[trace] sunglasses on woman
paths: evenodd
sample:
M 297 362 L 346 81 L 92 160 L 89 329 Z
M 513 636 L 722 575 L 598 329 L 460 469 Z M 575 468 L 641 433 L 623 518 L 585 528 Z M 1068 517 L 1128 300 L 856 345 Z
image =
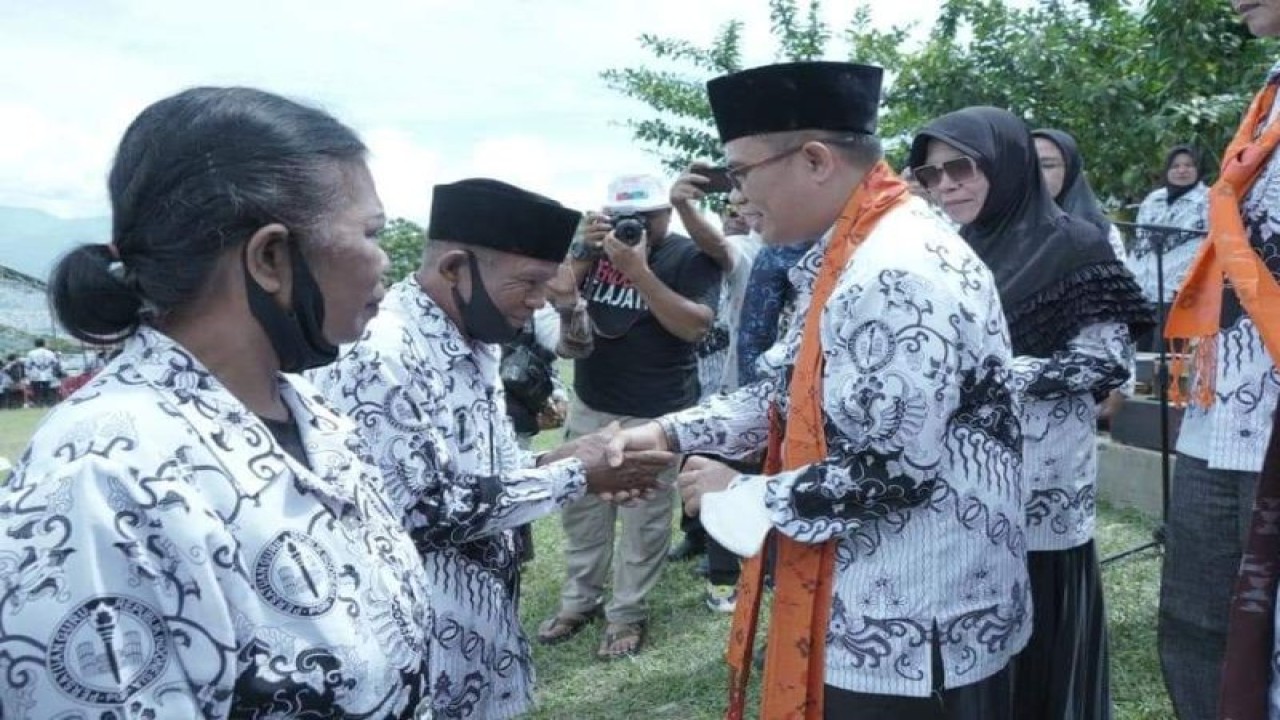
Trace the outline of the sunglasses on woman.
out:
M 977 174 L 976 164 L 972 158 L 966 156 L 951 159 L 941 163 L 921 166 L 912 169 L 913 177 L 926 189 L 933 189 L 941 182 L 944 175 L 956 183 L 962 183 L 972 180 Z

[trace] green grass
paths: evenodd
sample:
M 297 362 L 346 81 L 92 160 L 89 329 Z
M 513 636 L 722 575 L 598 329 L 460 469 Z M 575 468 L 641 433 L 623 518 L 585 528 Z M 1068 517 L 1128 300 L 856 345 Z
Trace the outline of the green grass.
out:
M 535 644 L 534 659 L 539 677 L 539 710 L 531 717 L 551 720 L 585 720 L 627 717 L 689 720 L 722 718 L 727 676 L 723 659 L 729 617 L 710 613 L 702 603 L 703 582 L 692 574 L 692 563 L 669 564 L 651 598 L 651 630 L 648 649 L 636 659 L 603 664 L 593 658 L 602 628 L 598 623 L 563 645 L 547 648 Z M 1112 692 L 1119 720 L 1163 720 L 1173 717 L 1161 679 L 1155 640 L 1160 555 L 1151 551 L 1104 569 L 1110 631 Z M 526 569 L 521 611 L 526 629 L 532 636 L 537 624 L 556 610 L 563 571 L 563 536 L 558 518 L 552 517 L 535 524 L 537 557 Z M 1148 541 L 1152 524 L 1138 514 L 1101 509 L 1097 533 L 1103 556 Z M 42 415 L 40 410 L 0 411 L 0 454 L 15 460 Z M 537 445 L 544 447 L 555 442 L 555 433 L 543 433 Z
M 0 410 L 0 456 L 14 463 L 25 447 L 28 440 L 46 411 L 42 409 L 25 409 L 21 410 Z

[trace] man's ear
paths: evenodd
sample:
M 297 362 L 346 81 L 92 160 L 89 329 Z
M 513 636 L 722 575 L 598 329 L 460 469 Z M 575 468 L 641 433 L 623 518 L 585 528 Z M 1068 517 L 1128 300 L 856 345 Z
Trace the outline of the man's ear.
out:
M 273 223 L 260 228 L 248 239 L 244 253 L 246 268 L 251 278 L 267 293 L 277 297 L 282 303 L 287 305 L 292 286 L 292 265 L 289 255 L 289 242 L 297 241 L 291 238 L 288 230 L 283 224 Z
M 462 269 L 468 265 L 469 256 L 465 250 L 456 249 L 445 252 L 438 257 L 436 268 L 438 275 L 447 282 L 455 286 L 461 284 Z
M 832 147 L 822 142 L 814 141 L 805 144 L 801 152 L 804 160 L 809 166 L 809 171 L 820 182 L 827 180 L 834 174 L 836 164 L 835 151 Z

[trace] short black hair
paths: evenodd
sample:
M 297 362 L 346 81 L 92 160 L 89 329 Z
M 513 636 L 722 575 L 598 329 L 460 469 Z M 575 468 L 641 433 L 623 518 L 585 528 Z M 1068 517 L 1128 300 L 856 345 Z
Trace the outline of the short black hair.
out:
M 113 342 L 134 334 L 144 314 L 160 316 L 193 300 L 204 287 L 220 255 L 240 245 L 266 224 L 280 223 L 304 235 L 320 233 L 335 195 L 344 190 L 346 164 L 365 160 L 366 148 L 353 131 L 325 112 L 255 88 L 192 88 L 150 105 L 131 123 L 120 143 L 108 180 L 112 211 L 112 244 L 81 245 L 60 260 L 50 279 L 50 295 L 58 319 L 73 337 L 91 343 Z

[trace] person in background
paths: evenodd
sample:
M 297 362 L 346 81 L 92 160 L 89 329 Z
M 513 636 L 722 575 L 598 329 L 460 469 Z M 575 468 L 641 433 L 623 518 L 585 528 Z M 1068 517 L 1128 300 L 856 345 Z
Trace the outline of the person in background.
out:
M 738 388 L 738 328 L 752 265 L 762 246 L 758 235 L 753 233 L 735 205 L 726 203 L 720 213 L 721 228 L 716 229 L 699 210 L 697 204 L 707 198 L 707 188 L 713 168 L 705 163 L 696 163 L 672 186 L 670 198 L 690 236 L 703 252 L 716 260 L 724 275 L 720 304 L 711 332 L 698 348 L 701 391 L 700 400 L 720 392 L 732 392 Z M 703 602 L 714 612 L 732 612 L 736 605 L 736 586 L 739 575 L 739 559 L 707 535 L 696 515 L 681 513 L 680 525 L 685 537 L 667 556 L 675 562 L 705 554 L 705 561 L 700 561 L 699 570 L 708 580 Z
M 24 366 L 33 404 L 42 408 L 53 406 L 57 401 L 57 383 L 60 372 L 60 365 L 57 355 L 47 347 L 44 338 L 39 338 L 34 341 L 34 347 L 26 355 Z
M 15 353 L 11 353 L 7 357 L 3 366 L 0 370 L 7 378 L 7 389 L 2 397 L 3 406 L 8 409 L 23 409 L 26 405 L 26 393 L 25 370 L 22 358 Z
M 699 393 L 696 347 L 712 328 L 723 276 L 717 263 L 688 238 L 670 231 L 672 210 L 668 191 L 659 177 L 626 174 L 611 181 L 602 214 L 591 214 L 573 250 L 575 277 L 583 278 L 583 293 L 591 328 L 590 341 L 576 344 L 589 351 L 578 354 L 566 435 L 572 438 L 588 434 L 617 421 L 626 428 L 696 403 Z M 607 623 L 595 656 L 603 660 L 627 659 L 643 650 L 648 634 L 647 596 L 658 581 L 671 543 L 671 515 L 675 500 L 674 469 L 662 477 L 662 488 L 643 500 L 621 507 L 594 497 L 583 498 L 563 511 L 566 575 L 557 611 L 538 627 L 538 640 L 547 645 L 572 638 L 603 611 Z M 612 598 L 606 605 L 604 588 L 612 565 Z M 584 325 L 570 321 L 568 333 L 577 337 Z M 621 539 L 615 552 L 616 525 L 621 524 Z
M 1066 213 L 1093 225 L 1105 234 L 1118 260 L 1124 262 L 1128 259 L 1123 236 L 1105 214 L 1085 175 L 1083 157 L 1073 136 L 1063 131 L 1054 129 L 1039 129 L 1032 132 L 1040 166 L 1047 189 L 1058 206 Z M 1116 412 L 1126 397 L 1133 396 L 1136 366 L 1130 368 L 1130 378 L 1119 388 L 1110 392 L 1098 409 L 1098 420 L 1104 426 Z
M 1275 224 L 1280 184 L 1280 123 L 1276 123 L 1279 63 L 1271 68 L 1224 153 L 1218 180 L 1209 194 L 1208 236 L 1179 287 L 1164 333 L 1175 353 L 1193 352 L 1191 361 L 1174 367 L 1174 391 L 1187 376 L 1191 390 L 1179 435 L 1167 517 L 1158 629 L 1161 664 L 1175 711 L 1182 720 L 1249 719 L 1280 718 L 1280 647 L 1275 602 L 1280 566 L 1276 552 L 1265 552 L 1276 533 L 1275 518 L 1280 506 L 1280 475 L 1271 468 L 1259 479 L 1275 425 L 1280 386 L 1280 228 Z M 1233 5 L 1256 38 L 1280 38 L 1280 0 L 1234 1 Z M 1248 591 L 1235 600 L 1238 622 L 1228 637 L 1233 579 Z
M 1166 318 L 1177 289 L 1183 284 L 1193 261 L 1205 239 L 1208 226 L 1209 191 L 1202 179 L 1203 175 L 1199 153 L 1192 146 L 1180 145 L 1168 151 L 1162 172 L 1162 186 L 1149 193 L 1139 207 L 1136 224 L 1180 229 L 1188 232 L 1170 233 L 1139 228 L 1135 234 L 1128 258 L 1129 265 L 1149 300 L 1163 304 Z M 1139 350 L 1155 350 L 1156 344 L 1154 333 L 1138 339 Z M 1164 295 L 1159 298 L 1157 259 L 1163 263 Z
M 1089 183 L 1084 170 L 1084 160 L 1074 137 L 1062 130 L 1044 128 L 1033 131 L 1036 152 L 1047 189 L 1057 205 L 1066 213 L 1093 225 L 1103 232 L 1114 251 L 1118 260 L 1125 263 L 1127 255 L 1123 236 L 1115 225 L 1109 220 Z
M 112 206 L 112 242 L 78 247 L 59 261 L 48 286 L 58 321 L 73 337 L 90 344 L 124 343 L 116 362 L 48 415 L 0 493 L 2 553 L 30 561 L 6 567 L 0 605 L 0 654 L 7 668 L 0 717 L 187 718 L 341 717 L 414 718 L 431 690 L 427 661 L 429 582 L 401 520 L 349 419 L 332 411 L 297 373 L 332 361 L 376 313 L 388 260 L 377 243 L 385 216 L 366 164 L 364 145 L 352 131 L 321 110 L 248 88 L 196 88 L 151 104 L 132 122 L 121 141 L 107 182 Z
M 1014 386 L 1020 398 L 1027 560 L 1031 583 L 1033 632 L 1029 643 L 1014 664 L 1014 717 L 1042 720 L 1108 720 L 1111 716 L 1108 649 L 1103 590 L 1094 539 L 1097 472 L 1096 401 L 1128 380 L 1133 354 L 1131 331 L 1152 324 L 1151 310 L 1133 277 L 1116 255 L 1102 228 L 1058 208 L 1042 174 L 1031 132 L 1021 119 L 1002 109 L 976 106 L 947 114 L 929 123 L 913 140 L 909 158 L 917 176 L 961 229 L 962 236 L 994 274 L 1012 341 Z

